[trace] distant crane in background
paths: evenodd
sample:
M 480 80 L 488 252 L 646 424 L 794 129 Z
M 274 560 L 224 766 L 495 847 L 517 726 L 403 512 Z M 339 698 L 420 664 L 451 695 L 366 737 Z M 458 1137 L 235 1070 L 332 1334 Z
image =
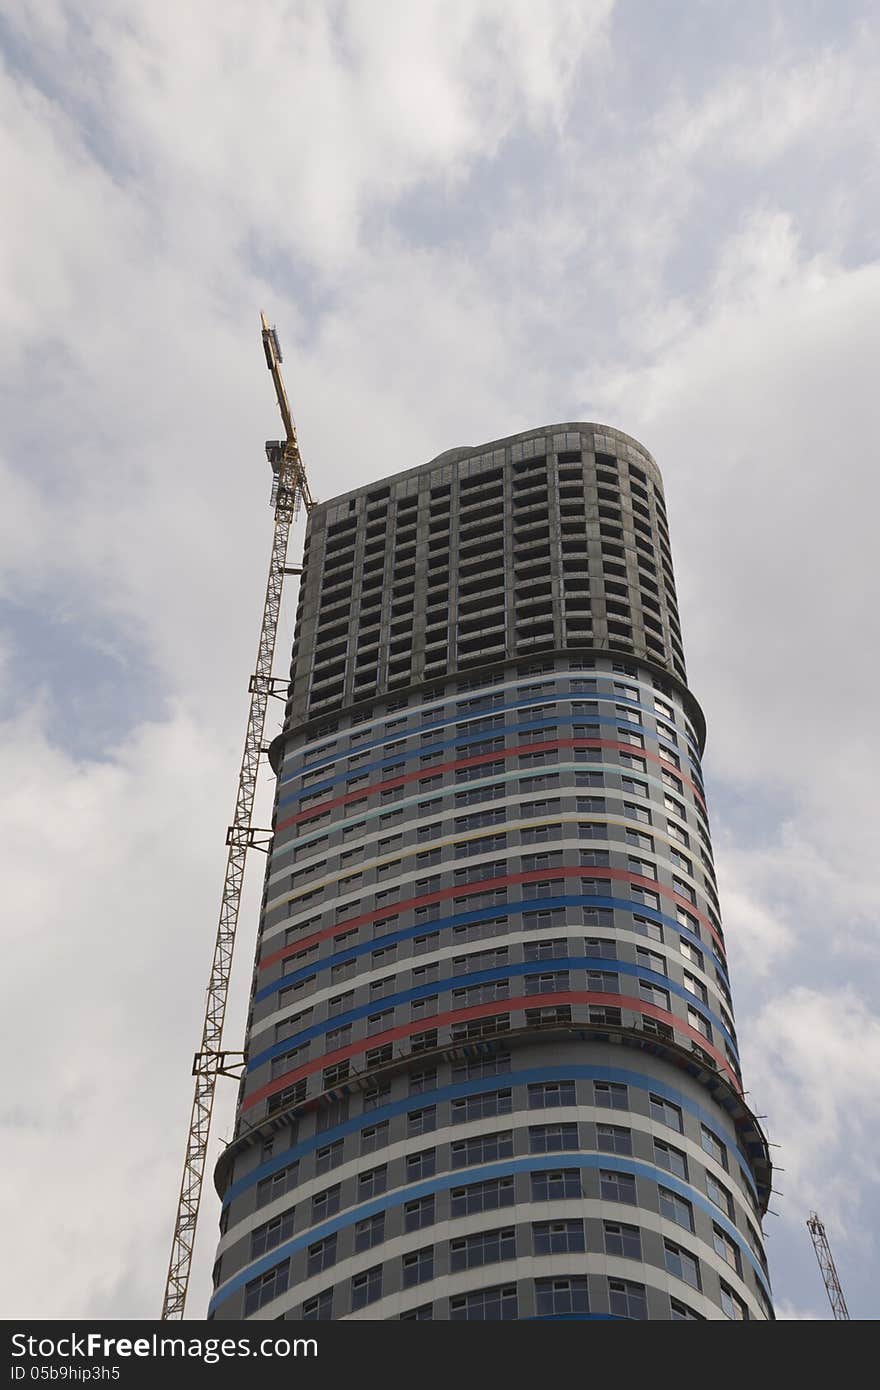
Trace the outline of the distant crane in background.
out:
M 314 505 L 299 450 L 296 431 L 280 370 L 282 355 L 276 331 L 261 315 L 263 349 L 273 381 L 285 431 L 285 440 L 266 443 L 266 451 L 273 473 L 271 504 L 274 509 L 274 533 L 255 672 L 249 681 L 250 705 L 233 822 L 227 831 L 228 853 L 213 960 L 207 993 L 201 1047 L 193 1062 L 195 1090 L 161 1319 L 182 1319 L 192 1262 L 217 1076 L 241 1077 L 245 1065 L 244 1053 L 222 1050 L 222 1035 L 247 852 L 250 847 L 268 851 L 273 831 L 254 828 L 251 823 L 260 760 L 264 752 L 264 726 L 269 695 L 287 698 L 288 679 L 272 675 L 284 577 L 302 570 L 286 564 L 290 530 L 302 506 L 309 514 Z
M 817 1214 L 812 1212 L 806 1223 L 810 1232 L 817 1259 L 835 1319 L 840 1320 L 851 1320 L 831 1252 L 824 1225 Z

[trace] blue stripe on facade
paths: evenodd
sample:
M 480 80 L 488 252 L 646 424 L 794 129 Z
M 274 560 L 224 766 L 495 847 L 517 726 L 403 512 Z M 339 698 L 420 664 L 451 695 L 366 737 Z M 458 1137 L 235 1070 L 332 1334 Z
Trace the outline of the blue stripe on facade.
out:
M 439 730 L 451 725 L 550 703 L 568 702 L 593 698 L 598 703 L 609 703 L 637 710 L 653 717 L 663 717 L 651 707 L 621 696 L 597 691 L 580 692 L 574 691 L 559 691 L 554 680 L 545 694 L 500 705 L 489 704 L 467 712 L 451 713 L 433 723 L 398 729 L 388 732 L 381 737 L 362 743 L 356 743 L 330 757 L 288 768 L 278 784 L 282 786 L 295 777 L 304 775 L 345 758 L 380 747 L 397 739 L 412 737 L 416 733 Z M 676 732 L 681 733 L 699 759 L 699 753 L 695 742 L 687 730 L 676 724 Z M 424 707 L 418 704 L 409 709 L 406 717 Z M 560 679 L 566 679 L 566 673 L 560 672 Z
M 326 825 L 320 828 L 287 841 L 273 849 L 273 864 L 293 851 L 329 834 Z M 620 771 L 627 775 L 625 771 L 605 762 L 574 762 L 561 761 L 545 766 L 548 772 L 583 771 Z M 418 802 L 441 801 L 452 792 L 465 790 L 452 785 L 448 785 L 428 794 L 417 792 L 394 803 L 393 809 L 404 809 Z M 524 769 L 512 769 L 469 782 L 468 789 L 475 790 L 499 781 L 515 781 L 524 775 Z M 359 826 L 387 814 L 387 806 L 378 806 L 360 815 L 345 819 L 345 827 Z M 638 777 L 652 786 L 665 790 L 665 784 L 649 772 L 639 772 Z M 558 794 L 567 796 L 589 794 L 579 787 L 559 785 Z M 612 787 L 604 790 L 612 795 L 641 795 Z M 473 813 L 454 807 L 449 808 L 456 817 Z M 657 802 L 648 797 L 642 798 L 651 802 L 652 809 L 659 809 Z M 689 849 L 690 856 L 694 858 L 694 851 Z M 478 808 L 481 803 L 473 803 Z
M 612 1314 L 583 1313 L 581 1314 L 568 1314 L 540 1315 L 524 1320 L 545 1321 L 610 1320 L 618 1321 L 631 1320 Z
M 308 1246 L 338 1231 L 378 1213 L 431 1194 L 523 1172 L 556 1171 L 566 1168 L 598 1168 L 626 1173 L 662 1184 L 710 1214 L 713 1220 L 724 1229 L 751 1265 L 761 1286 L 770 1299 L 770 1289 L 759 1263 L 738 1230 L 715 1205 L 689 1185 L 676 1178 L 665 1169 L 641 1162 L 625 1160 L 606 1154 L 567 1153 L 559 1154 L 557 1163 L 547 1154 L 505 1161 L 445 1174 L 429 1181 L 415 1183 L 352 1208 L 284 1243 L 268 1254 L 241 1270 L 215 1293 L 209 1306 L 209 1317 L 223 1301 L 248 1283 Z
M 415 1093 L 390 1104 L 361 1114 L 295 1144 L 281 1154 L 274 1156 L 228 1187 L 221 1202 L 223 1209 L 254 1185 L 321 1147 L 371 1126 L 427 1105 L 514 1086 L 551 1081 L 578 1080 L 618 1082 L 651 1092 L 676 1105 L 715 1132 L 717 1117 L 690 1100 L 685 1094 L 659 1080 L 640 1073 L 618 1068 L 559 1065 L 498 1074 L 491 1077 L 452 1084 L 435 1090 Z M 728 1145 L 736 1152 L 742 1171 L 754 1193 L 756 1189 L 747 1157 L 736 1145 Z
M 379 997 L 344 1013 L 329 1017 L 275 1043 L 249 1059 L 246 1070 L 249 1074 L 272 1059 L 292 1050 L 298 1045 L 387 1009 L 437 995 L 448 994 L 453 988 L 474 986 L 513 977 L 551 973 L 559 969 L 600 970 L 604 972 L 632 976 L 665 989 L 685 1001 L 716 1027 L 737 1055 L 734 1040 L 716 1015 L 704 1006 L 699 1008 L 693 994 L 664 975 L 632 963 L 600 957 L 570 956 L 530 962 L 512 962 L 506 965 L 451 977 L 440 977 L 428 983 L 397 993 Z M 526 995 L 519 1007 L 528 1007 Z M 638 996 L 633 996 L 634 1002 L 639 1002 Z M 428 1014 L 424 1022 L 431 1022 Z M 501 1005 L 507 1001 L 499 999 Z
M 354 775 L 360 777 L 376 770 L 466 744 L 484 742 L 492 738 L 500 738 L 509 734 L 520 734 L 527 731 L 549 728 L 563 724 L 586 723 L 619 726 L 622 721 L 602 716 L 560 715 L 553 719 L 534 721 L 513 725 L 502 725 L 492 730 L 485 730 L 470 734 L 463 734 L 454 739 L 401 751 L 386 758 L 357 767 L 356 772 L 349 770 L 334 777 L 279 798 L 277 805 L 279 810 L 293 802 L 315 795 L 349 779 Z M 627 723 L 627 731 L 637 733 L 663 747 L 659 736 L 640 725 Z
M 638 913 L 659 924 L 674 930 L 689 941 L 704 954 L 709 952 L 727 981 L 727 973 L 723 962 L 709 945 L 674 919 L 640 903 L 611 897 L 582 895 L 567 895 L 557 897 L 500 903 L 494 906 L 444 918 L 428 919 L 424 922 L 352 947 L 281 976 L 255 993 L 254 1004 L 289 985 L 311 977 L 333 966 L 414 937 L 467 924 L 513 914 L 567 907 L 588 906 Z M 584 866 L 584 878 L 589 876 L 589 866 Z M 588 932 L 591 924 L 586 923 L 582 926 Z

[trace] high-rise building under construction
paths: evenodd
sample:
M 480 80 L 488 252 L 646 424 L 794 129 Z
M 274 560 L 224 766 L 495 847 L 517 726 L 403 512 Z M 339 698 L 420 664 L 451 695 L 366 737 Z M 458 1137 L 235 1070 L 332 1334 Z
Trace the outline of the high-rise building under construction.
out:
M 608 427 L 570 422 L 443 454 L 431 462 L 315 506 L 309 517 L 284 732 L 270 750 L 278 781 L 235 1134 L 214 1172 L 223 1207 L 210 1316 L 220 1319 L 740 1319 L 773 1317 L 760 1225 L 772 1180 L 766 1140 L 743 1094 L 700 762 L 706 724 L 686 679 L 661 478 L 654 460 L 634 439 Z

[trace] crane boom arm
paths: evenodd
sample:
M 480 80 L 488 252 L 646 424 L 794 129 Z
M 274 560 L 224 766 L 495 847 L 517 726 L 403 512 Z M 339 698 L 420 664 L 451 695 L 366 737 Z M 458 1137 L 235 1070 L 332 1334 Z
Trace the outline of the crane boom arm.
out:
M 818 1215 L 813 1211 L 807 1221 L 817 1259 L 832 1309 L 835 1320 L 851 1320 L 831 1252 L 824 1225 Z
M 277 399 L 285 430 L 284 452 L 293 467 L 296 485 L 308 513 L 314 505 L 300 455 L 295 426 L 280 368 L 283 359 L 276 329 L 270 326 L 264 312 L 261 316 L 263 345 L 267 364 L 272 377 Z

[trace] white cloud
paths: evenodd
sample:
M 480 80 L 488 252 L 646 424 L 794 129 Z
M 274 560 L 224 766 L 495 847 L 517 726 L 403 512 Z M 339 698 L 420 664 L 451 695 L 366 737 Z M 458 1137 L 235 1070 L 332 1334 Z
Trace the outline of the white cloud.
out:
M 786 1173 L 778 1179 L 791 1213 L 816 1209 L 841 1238 L 857 1245 L 870 1241 L 870 1234 L 859 1229 L 865 1196 L 880 1175 L 874 1140 L 880 1118 L 880 1101 L 875 1080 L 880 1062 L 880 1017 L 856 987 L 828 990 L 801 986 L 776 992 L 755 1018 L 750 1019 L 745 1045 L 753 1084 L 760 1076 L 760 1099 L 772 1118 L 771 1137 L 781 1145 L 779 1161 Z
M 296 250 L 324 269 L 338 267 L 358 251 L 359 222 L 370 203 L 391 199 L 424 178 L 456 179 L 477 156 L 491 155 L 514 126 L 559 121 L 576 64 L 591 48 L 600 48 L 614 0 L 595 0 L 590 4 L 487 0 L 483 3 L 386 0 L 381 21 L 365 6 L 266 6 L 255 24 L 252 7 L 236 0 L 218 6 L 206 0 L 184 7 L 102 4 L 93 8 L 85 25 L 77 8 L 58 0 L 39 16 L 28 6 L 13 6 L 18 29 L 29 36 L 39 68 L 101 126 L 107 149 L 123 163 L 123 183 L 134 177 L 147 196 L 168 201 L 151 208 L 170 240 L 198 258 L 207 245 L 227 258 L 251 235 L 273 249 Z M 61 63 L 73 48 L 92 80 Z
M 744 891 L 763 904 L 750 920 L 768 947 L 801 945 L 808 931 L 826 953 L 862 952 L 875 931 L 874 867 L 880 847 L 874 811 L 878 768 L 872 729 L 880 664 L 870 633 L 880 594 L 876 571 L 868 563 L 880 493 L 870 442 L 880 426 L 880 409 L 872 386 L 880 295 L 880 266 L 847 271 L 799 256 L 784 217 L 759 218 L 720 250 L 728 298 L 719 290 L 700 325 L 646 372 L 636 372 L 616 387 L 618 417 L 636 420 L 632 431 L 650 439 L 665 473 L 691 682 L 709 713 L 708 771 L 742 798 L 769 791 L 788 804 L 785 820 L 766 826 L 760 844 L 719 845 L 728 912 Z M 754 253 L 763 243 L 772 273 Z
M 819 1320 L 821 1315 L 816 1312 L 800 1309 L 786 1300 L 780 1300 L 775 1305 L 775 1311 L 778 1320 Z
M 4 1022 L 17 1047 L 14 1077 L 2 1110 L 4 1157 L 3 1217 L 7 1230 L 18 1230 L 25 1210 L 29 1238 L 16 1246 L 16 1269 L 3 1298 L 11 1316 L 34 1315 L 33 1288 L 50 1290 L 53 1316 L 152 1316 L 160 1297 L 191 1086 L 186 1059 L 198 1042 L 198 1006 L 209 966 L 211 923 L 216 919 L 232 751 L 182 711 L 164 724 L 141 727 L 108 764 L 76 763 L 48 742 L 38 714 L 32 712 L 0 726 L 0 758 L 5 770 L 0 826 L 5 852 L 4 890 L 8 920 Z M 259 884 L 250 883 L 247 906 L 251 922 L 258 903 Z M 232 1023 L 241 1025 L 241 983 Z
M 675 96 L 657 117 L 656 129 L 683 160 L 727 158 L 750 165 L 768 165 L 808 142 L 811 151 L 863 139 L 877 109 L 877 89 L 860 80 L 865 67 L 871 66 L 876 50 L 876 35 L 870 25 L 863 26 L 850 46 L 832 44 L 805 57 L 795 57 L 783 34 L 767 45 L 768 57 L 761 65 L 731 69 L 696 102 Z

